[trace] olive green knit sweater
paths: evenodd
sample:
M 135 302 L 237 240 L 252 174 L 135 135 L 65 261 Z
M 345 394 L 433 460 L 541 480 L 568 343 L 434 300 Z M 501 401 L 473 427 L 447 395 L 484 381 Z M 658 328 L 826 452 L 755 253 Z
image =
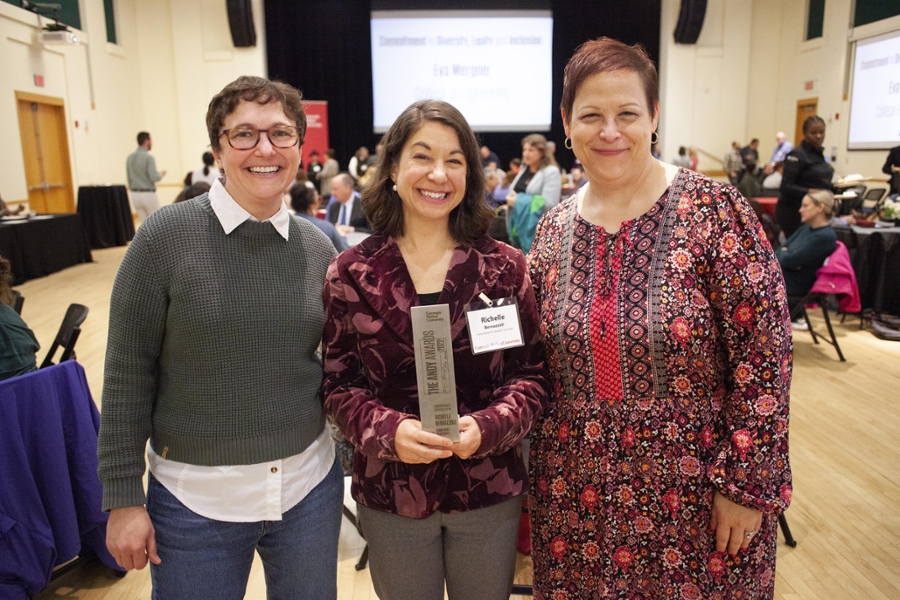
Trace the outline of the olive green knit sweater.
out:
M 199 465 L 246 465 L 284 458 L 304 451 L 323 429 L 324 420 L 319 392 L 323 368 L 316 354 L 324 323 L 322 293 L 326 270 L 335 250 L 328 238 L 307 221 L 292 218 L 287 242 L 270 224 L 246 221 L 226 236 L 206 195 L 156 211 L 139 229 L 119 269 L 111 297 L 109 333 L 102 400 L 99 452 L 104 509 L 143 504 L 144 450 L 148 437 L 154 450 L 169 460 Z

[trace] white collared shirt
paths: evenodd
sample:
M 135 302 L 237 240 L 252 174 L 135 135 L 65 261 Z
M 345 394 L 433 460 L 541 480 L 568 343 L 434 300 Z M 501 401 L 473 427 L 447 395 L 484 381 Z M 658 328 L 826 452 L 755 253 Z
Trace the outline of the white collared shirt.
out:
M 340 224 L 350 226 L 351 224 L 352 214 L 354 203 L 358 198 L 358 197 L 355 191 L 351 196 L 348 201 L 340 205 L 338 212 L 338 216 L 336 224 Z M 345 211 L 346 219 L 346 223 L 341 223 L 341 215 L 343 211 Z
M 209 191 L 210 204 L 220 223 L 226 235 L 230 233 L 246 220 L 259 221 L 237 203 L 226 190 L 221 180 L 217 179 Z M 289 237 L 290 213 L 284 203 L 280 202 L 278 212 L 264 221 L 270 223 L 286 241 Z
M 192 465 L 162 458 L 148 445 L 147 455 L 150 473 L 183 504 L 192 511 L 207 518 L 228 522 L 280 521 L 283 514 L 300 502 L 327 476 L 334 463 L 335 451 L 329 427 L 325 427 L 316 440 L 302 453 L 282 459 L 250 465 L 212 467 Z M 231 197 L 218 179 L 209 192 L 210 204 L 227 236 L 246 220 L 257 220 Z M 291 216 L 283 202 L 279 211 L 264 223 L 269 221 L 282 237 L 287 241 Z

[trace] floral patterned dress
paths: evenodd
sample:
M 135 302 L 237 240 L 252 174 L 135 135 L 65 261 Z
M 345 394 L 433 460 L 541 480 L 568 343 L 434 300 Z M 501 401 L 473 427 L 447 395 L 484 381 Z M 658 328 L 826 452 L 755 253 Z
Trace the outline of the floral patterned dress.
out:
M 696 173 L 681 169 L 669 189 L 645 215 L 625 223 L 615 235 L 585 221 L 577 213 L 575 196 L 542 218 L 529 262 L 539 306 L 551 380 L 550 405 L 532 433 L 531 457 L 534 590 L 537 599 L 629 598 L 744 599 L 773 597 L 777 516 L 791 501 L 791 476 L 788 458 L 788 410 L 792 357 L 788 311 L 781 274 L 772 251 L 751 208 L 733 187 L 720 185 Z M 715 533 L 708 532 L 714 491 L 764 513 L 763 524 L 747 550 L 732 556 L 715 551 Z

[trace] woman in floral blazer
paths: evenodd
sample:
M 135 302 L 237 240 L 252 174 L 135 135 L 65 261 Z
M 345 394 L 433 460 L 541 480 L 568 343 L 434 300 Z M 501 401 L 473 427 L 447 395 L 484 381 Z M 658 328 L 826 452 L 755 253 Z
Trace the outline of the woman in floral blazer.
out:
M 519 444 L 543 409 L 547 391 L 535 300 L 523 254 L 486 236 L 492 214 L 485 202 L 477 142 L 460 112 L 445 102 L 423 101 L 409 107 L 386 134 L 382 162 L 362 201 L 376 233 L 334 260 L 326 277 L 325 376 L 323 391 L 326 409 L 355 448 L 351 489 L 369 545 L 372 578 L 379 598 L 442 599 L 445 579 L 450 598 L 508 598 L 514 572 L 516 529 L 527 476 Z M 421 429 L 410 308 L 430 304 L 449 304 L 460 435 L 459 443 Z M 465 306 L 483 296 L 493 299 L 513 297 L 517 302 L 525 344 L 519 347 L 473 355 L 466 326 Z

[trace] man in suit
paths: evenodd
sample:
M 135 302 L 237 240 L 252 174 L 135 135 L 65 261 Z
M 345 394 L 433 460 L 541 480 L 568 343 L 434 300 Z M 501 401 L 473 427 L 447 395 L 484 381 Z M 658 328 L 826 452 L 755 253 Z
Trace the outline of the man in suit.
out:
M 354 189 L 354 182 L 349 173 L 343 172 L 331 179 L 333 201 L 327 208 L 327 218 L 337 229 L 340 234 L 344 236 L 358 229 L 368 231 L 369 227 L 362 205 L 360 196 Z

